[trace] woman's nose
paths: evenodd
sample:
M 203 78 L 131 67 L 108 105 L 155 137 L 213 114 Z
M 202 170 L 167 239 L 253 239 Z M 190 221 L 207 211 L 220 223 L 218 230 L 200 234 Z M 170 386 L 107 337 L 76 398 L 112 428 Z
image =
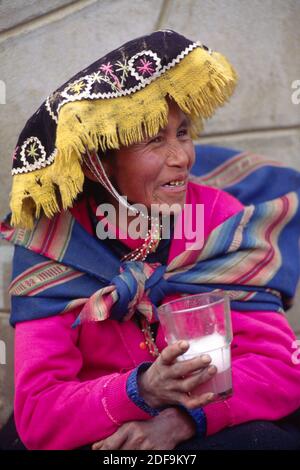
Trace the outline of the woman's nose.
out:
M 188 168 L 190 159 L 188 154 L 185 149 L 183 149 L 180 143 L 174 144 L 170 145 L 166 151 L 167 159 L 167 164 L 170 166 L 176 166 L 182 168 Z

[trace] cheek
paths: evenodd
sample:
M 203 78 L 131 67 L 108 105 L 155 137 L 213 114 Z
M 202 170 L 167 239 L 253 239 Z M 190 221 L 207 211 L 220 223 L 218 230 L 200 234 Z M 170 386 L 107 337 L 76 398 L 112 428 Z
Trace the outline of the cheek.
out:
M 142 172 L 140 169 L 136 178 L 136 184 L 133 185 L 133 189 L 137 195 L 143 196 L 144 200 L 152 201 L 153 195 L 159 184 L 159 177 L 161 170 L 159 165 L 148 165 L 146 169 L 145 167 Z
M 145 186 L 145 189 L 150 187 L 154 185 L 160 174 L 163 168 L 164 164 L 164 159 L 158 154 L 152 153 L 148 153 L 140 156 L 140 158 L 135 161 L 133 165 L 131 165 L 131 174 L 135 179 L 131 178 L 132 185 Z
M 165 166 L 164 159 L 162 158 L 153 158 L 152 164 L 148 166 L 147 170 L 147 174 L 145 174 L 145 193 L 146 193 L 152 198 L 156 190 L 158 190 L 161 183 L 162 177 L 165 171 Z
M 186 150 L 189 157 L 189 170 L 194 165 L 196 157 L 195 148 L 193 142 L 190 142 L 188 146 L 187 150 Z
M 114 180 L 116 184 L 123 193 L 135 199 L 147 197 L 151 197 L 156 182 L 163 166 L 163 162 L 155 155 L 147 154 L 149 155 L 140 155 L 139 158 L 129 158 L 126 162 L 126 164 L 118 164 L 113 170 L 112 181 Z

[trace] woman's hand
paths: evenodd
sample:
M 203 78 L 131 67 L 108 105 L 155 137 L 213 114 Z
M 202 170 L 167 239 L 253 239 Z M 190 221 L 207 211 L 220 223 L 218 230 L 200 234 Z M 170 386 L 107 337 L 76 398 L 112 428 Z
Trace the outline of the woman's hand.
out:
M 103 440 L 95 443 L 92 447 L 93 450 L 173 450 L 179 443 L 191 438 L 195 432 L 195 425 L 191 417 L 185 412 L 179 409 L 173 408 L 169 408 L 164 410 L 158 415 L 147 421 L 132 421 L 121 426 L 114 434 Z
M 211 379 L 217 370 L 215 366 L 209 366 L 211 358 L 206 355 L 183 361 L 176 361 L 176 358 L 186 352 L 189 346 L 186 341 L 180 341 L 166 347 L 152 365 L 144 372 L 140 374 L 138 380 L 140 396 L 144 399 L 147 404 L 153 408 L 157 408 L 166 405 L 177 405 L 181 404 L 190 409 L 204 406 L 213 400 L 214 394 L 210 393 L 190 395 L 194 388 L 203 383 Z

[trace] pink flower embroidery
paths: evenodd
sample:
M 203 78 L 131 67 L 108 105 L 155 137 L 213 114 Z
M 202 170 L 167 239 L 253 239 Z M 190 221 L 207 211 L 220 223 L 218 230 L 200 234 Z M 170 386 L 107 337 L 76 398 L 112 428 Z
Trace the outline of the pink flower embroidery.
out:
M 109 62 L 106 64 L 101 65 L 100 70 L 104 72 L 106 76 L 107 75 L 113 75 L 113 70 L 112 66 L 113 67 L 111 63 Z
M 152 75 L 155 71 L 154 67 L 153 69 L 153 64 L 145 59 L 140 59 L 140 62 L 142 65 L 137 66 L 138 71 L 142 73 L 143 75 L 149 73 L 147 74 Z
M 120 82 L 118 78 L 114 73 L 113 69 L 113 65 L 109 62 L 106 64 L 104 64 L 100 66 L 100 70 L 105 73 L 105 76 L 109 75 L 113 80 L 113 85 L 120 89 L 122 88 Z

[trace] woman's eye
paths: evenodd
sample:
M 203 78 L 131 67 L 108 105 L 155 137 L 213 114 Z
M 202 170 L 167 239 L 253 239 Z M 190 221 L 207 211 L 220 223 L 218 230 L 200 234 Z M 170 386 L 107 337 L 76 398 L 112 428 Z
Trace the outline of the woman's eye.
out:
M 162 137 L 161 136 L 157 136 L 155 137 L 148 142 L 149 143 L 160 143 L 162 141 Z
M 178 131 L 177 135 L 178 137 L 187 136 L 188 134 L 188 129 L 180 129 L 182 130 Z

